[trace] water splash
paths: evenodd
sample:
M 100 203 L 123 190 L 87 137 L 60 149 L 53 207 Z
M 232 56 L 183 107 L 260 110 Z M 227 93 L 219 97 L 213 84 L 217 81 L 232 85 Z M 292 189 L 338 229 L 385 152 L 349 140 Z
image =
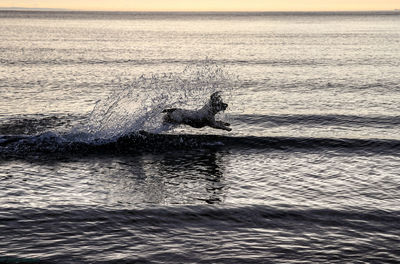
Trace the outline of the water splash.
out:
M 187 66 L 182 72 L 174 73 L 155 74 L 148 76 L 141 76 L 115 90 L 108 98 L 98 101 L 93 109 L 84 125 L 74 130 L 76 136 L 77 132 L 91 140 L 108 140 L 117 138 L 126 134 L 142 130 L 154 133 L 159 133 L 171 129 L 171 126 L 162 125 L 162 110 L 166 108 L 177 107 L 182 107 L 191 109 L 200 108 L 208 99 L 211 94 L 216 91 L 222 91 L 226 100 L 230 98 L 235 85 L 236 78 L 230 74 L 222 67 L 213 62 L 207 60 L 201 63 Z

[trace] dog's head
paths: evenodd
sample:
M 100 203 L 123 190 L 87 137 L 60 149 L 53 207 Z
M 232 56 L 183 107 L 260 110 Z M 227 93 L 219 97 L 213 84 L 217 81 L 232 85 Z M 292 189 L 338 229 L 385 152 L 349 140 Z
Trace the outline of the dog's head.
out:
M 214 93 L 210 96 L 210 105 L 214 113 L 218 113 L 218 112 L 226 110 L 228 106 L 228 104 L 224 103 L 221 96 L 219 91 L 218 91 Z

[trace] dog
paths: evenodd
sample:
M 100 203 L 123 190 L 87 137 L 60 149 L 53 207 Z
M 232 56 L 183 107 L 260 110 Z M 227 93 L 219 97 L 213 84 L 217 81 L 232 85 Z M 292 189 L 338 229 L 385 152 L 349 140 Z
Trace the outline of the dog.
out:
M 163 123 L 176 124 L 183 124 L 188 125 L 195 128 L 201 128 L 207 126 L 217 129 L 223 129 L 221 130 L 231 131 L 230 124 L 225 122 L 215 120 L 215 116 L 218 112 L 226 110 L 229 104 L 224 103 L 221 96 L 219 91 L 212 94 L 209 100 L 201 109 L 195 110 L 188 110 L 176 108 L 166 109 L 163 110 L 162 113 L 166 113 L 163 119 Z

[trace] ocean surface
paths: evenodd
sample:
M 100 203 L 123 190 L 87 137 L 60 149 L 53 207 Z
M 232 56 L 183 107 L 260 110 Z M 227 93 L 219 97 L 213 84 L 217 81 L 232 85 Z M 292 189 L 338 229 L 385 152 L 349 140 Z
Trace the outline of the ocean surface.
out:
M 400 12 L 330 13 L 140 13 L 0 11 L 0 263 L 400 263 Z M 220 91 L 229 108 L 216 118 L 231 123 L 232 132 L 208 128 L 174 127 L 162 123 L 162 109 L 174 107 L 193 109 L 202 107 L 214 91 Z

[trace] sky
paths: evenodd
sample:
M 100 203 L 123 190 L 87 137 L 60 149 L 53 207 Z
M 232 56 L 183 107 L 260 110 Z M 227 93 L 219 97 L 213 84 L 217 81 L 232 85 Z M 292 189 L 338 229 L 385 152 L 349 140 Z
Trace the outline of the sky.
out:
M 400 0 L 0 0 L 0 7 L 48 8 L 57 8 L 77 10 L 99 10 L 122 11 L 364 11 L 400 9 Z

